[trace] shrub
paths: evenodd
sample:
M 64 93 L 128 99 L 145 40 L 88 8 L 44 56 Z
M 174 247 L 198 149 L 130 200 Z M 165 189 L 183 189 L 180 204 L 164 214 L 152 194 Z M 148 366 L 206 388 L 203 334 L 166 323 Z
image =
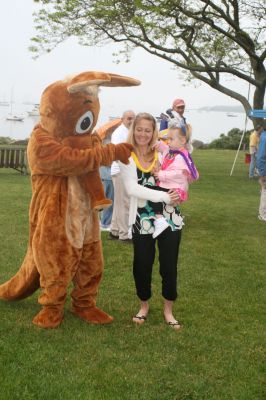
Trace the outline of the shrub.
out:
M 10 144 L 14 141 L 12 139 L 8 137 L 4 137 L 0 136 L 0 145 Z
M 238 148 L 243 132 L 244 131 L 237 128 L 234 128 L 229 131 L 227 135 L 226 135 L 222 133 L 219 138 L 212 141 L 208 146 L 208 148 L 217 149 L 238 149 Z M 249 144 L 249 138 L 251 131 L 246 131 L 242 143 L 243 148 L 248 148 Z

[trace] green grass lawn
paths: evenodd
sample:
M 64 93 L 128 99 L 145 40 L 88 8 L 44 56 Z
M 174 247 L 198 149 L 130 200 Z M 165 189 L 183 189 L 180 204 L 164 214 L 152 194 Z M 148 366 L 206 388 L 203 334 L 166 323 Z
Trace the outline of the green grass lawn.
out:
M 175 315 L 182 322 L 183 328 L 179 333 L 169 328 L 163 320 L 160 277 L 155 263 L 150 315 L 146 323 L 140 327 L 132 325 L 131 318 L 138 309 L 131 269 L 132 259 L 132 246 L 107 240 L 107 233 L 103 233 L 103 247 L 105 262 L 105 272 L 98 298 L 98 305 L 115 317 L 114 323 L 108 326 L 91 326 L 69 314 L 69 299 L 66 305 L 65 319 L 57 330 L 43 330 L 32 325 L 31 320 L 40 308 L 37 301 L 38 293 L 23 301 L 11 303 L 0 302 L 0 400 L 43 400 L 52 399 L 77 400 L 121 400 L 125 399 L 150 400 L 228 400 L 261 400 L 266 398 L 265 378 L 265 254 L 266 224 L 258 220 L 259 186 L 257 180 L 248 180 L 248 167 L 244 162 L 244 153 L 240 154 L 232 177 L 229 176 L 235 153 L 231 151 L 199 150 L 194 152 L 193 156 L 201 175 L 200 180 L 191 186 L 189 200 L 182 208 L 185 219 L 179 264 L 179 298 L 175 305 Z M 29 178 L 11 170 L 0 170 L 0 282 L 4 282 L 17 271 L 26 252 L 28 231 L 28 208 L 31 195 Z

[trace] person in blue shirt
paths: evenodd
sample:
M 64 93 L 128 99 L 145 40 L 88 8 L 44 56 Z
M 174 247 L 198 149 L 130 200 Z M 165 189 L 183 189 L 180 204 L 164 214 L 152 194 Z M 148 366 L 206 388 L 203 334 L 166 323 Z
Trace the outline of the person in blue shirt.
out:
M 257 159 L 257 167 L 260 177 L 259 181 L 261 185 L 261 193 L 259 209 L 259 214 L 258 216 L 259 220 L 264 221 L 266 222 L 266 131 L 264 128 L 264 130 L 261 134 L 258 148 Z
M 159 130 L 160 132 L 165 130 L 168 129 L 168 125 L 170 121 L 175 123 L 179 125 L 184 135 L 188 134 L 186 133 L 188 132 L 191 136 L 192 129 L 191 125 L 187 123 L 185 116 L 184 118 L 185 107 L 185 103 L 183 99 L 178 98 L 174 100 L 172 104 L 172 108 L 168 109 L 165 114 L 161 112 L 160 119 L 160 126 Z
M 109 166 L 104 166 L 100 167 L 100 174 L 104 188 L 104 190 L 106 198 L 110 199 L 110 200 L 114 201 L 114 190 L 113 183 L 111 177 L 111 167 Z M 113 210 L 113 203 L 110 207 L 103 209 L 101 213 L 100 226 L 102 231 L 106 231 L 105 230 L 109 231 L 110 229 L 111 222 Z

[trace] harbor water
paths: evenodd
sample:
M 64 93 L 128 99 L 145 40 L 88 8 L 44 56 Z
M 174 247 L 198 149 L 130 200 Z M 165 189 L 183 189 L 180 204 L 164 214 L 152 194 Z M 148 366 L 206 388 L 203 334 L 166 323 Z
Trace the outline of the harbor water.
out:
M 214 111 L 186 110 L 185 115 L 188 121 L 192 126 L 192 139 L 196 139 L 208 144 L 213 140 L 218 138 L 222 134 L 226 134 L 233 128 L 245 129 L 245 123 L 246 119 L 244 113 L 233 113 Z M 12 104 L 12 113 L 16 115 L 24 115 L 24 121 L 10 121 L 6 119 L 10 111 L 10 107 L 6 105 L 0 105 L 0 136 L 18 140 L 25 139 L 29 137 L 34 126 L 38 122 L 39 118 L 38 116 L 29 116 L 28 112 L 34 108 L 34 104 Z M 98 126 L 108 121 L 112 115 L 108 115 L 108 111 L 105 107 L 105 114 L 100 114 L 98 124 Z M 248 120 L 246 128 L 248 130 L 253 128 L 252 122 Z M 150 112 L 153 114 L 152 110 L 146 110 Z

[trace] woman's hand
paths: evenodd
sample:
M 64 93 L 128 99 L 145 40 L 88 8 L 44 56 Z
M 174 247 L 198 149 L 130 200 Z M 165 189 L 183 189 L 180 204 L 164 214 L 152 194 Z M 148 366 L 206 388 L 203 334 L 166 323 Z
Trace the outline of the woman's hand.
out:
M 159 162 L 156 162 L 156 163 L 151 172 L 151 173 L 156 179 L 157 181 L 159 178 L 159 176 L 158 175 L 160 170 L 160 166 Z
M 159 180 L 159 171 L 156 171 L 155 168 L 152 172 L 152 173 L 156 180 Z
M 168 192 L 171 201 L 170 204 L 171 205 L 174 207 L 175 207 L 180 204 L 180 199 L 178 194 L 174 189 L 170 189 Z

